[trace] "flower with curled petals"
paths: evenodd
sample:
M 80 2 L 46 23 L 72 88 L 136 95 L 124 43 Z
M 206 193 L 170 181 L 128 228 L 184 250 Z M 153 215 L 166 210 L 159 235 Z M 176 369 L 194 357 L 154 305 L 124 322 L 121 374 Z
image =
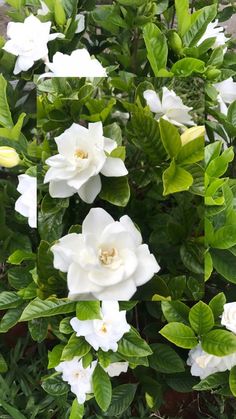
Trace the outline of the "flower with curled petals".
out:
M 72 318 L 70 322 L 72 327 L 76 333 L 77 337 L 84 336 L 86 341 L 97 351 L 100 347 L 103 351 L 107 351 L 111 350 L 115 352 L 118 350 L 118 341 L 122 338 L 124 334 L 130 330 L 130 326 L 126 320 L 126 311 L 119 311 L 119 303 L 116 301 L 103 301 L 101 308 L 101 319 L 85 320 L 80 320 L 76 317 Z
M 19 22 L 9 22 L 7 28 L 7 34 L 10 39 L 4 45 L 3 49 L 17 57 L 14 70 L 14 74 L 18 74 L 22 71 L 26 71 L 32 67 L 36 61 L 42 59 L 46 60 L 48 53 L 47 43 L 52 40 L 58 37 L 64 37 L 64 34 L 56 33 L 50 34 L 51 22 L 42 22 L 32 14 L 25 19 L 23 23 Z
M 127 175 L 128 172 L 123 162 L 120 158 L 114 158 L 107 155 L 118 146 L 116 142 L 103 136 L 103 127 L 101 122 L 91 123 L 87 128 L 75 123 L 61 135 L 55 139 L 60 153 L 45 160 L 50 167 L 45 176 L 44 183 L 49 183 L 49 192 L 52 197 L 57 198 L 62 198 L 69 197 L 77 193 L 84 202 L 88 203 L 92 203 L 101 190 L 101 179 L 99 173 L 109 177 L 118 177 Z
M 221 320 L 221 324 L 223 325 L 229 330 L 236 334 L 236 302 L 232 302 L 224 305 L 224 309 Z
M 122 216 L 118 223 L 104 210 L 100 208 L 92 208 L 82 224 L 82 234 L 71 233 L 63 237 L 51 247 L 54 257 L 54 267 L 64 272 L 67 272 L 67 281 L 69 292 L 69 298 L 77 300 L 85 299 L 96 300 L 129 300 L 134 294 L 138 287 L 149 281 L 160 268 L 153 254 L 151 254 L 147 245 L 142 243 L 142 236 L 131 220 L 127 215 Z

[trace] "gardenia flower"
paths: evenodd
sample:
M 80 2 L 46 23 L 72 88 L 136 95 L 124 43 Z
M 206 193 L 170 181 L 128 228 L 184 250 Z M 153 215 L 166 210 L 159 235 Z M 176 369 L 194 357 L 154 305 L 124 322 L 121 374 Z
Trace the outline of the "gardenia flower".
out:
M 50 34 L 51 22 L 46 22 L 42 23 L 38 18 L 33 15 L 31 15 L 25 19 L 23 23 L 17 22 L 9 22 L 7 28 L 7 34 L 10 39 L 5 45 L 3 49 L 12 54 L 18 57 L 15 64 L 14 74 L 18 74 L 22 71 L 26 71 L 32 67 L 37 60 L 46 59 L 48 52 L 47 43 L 52 40 L 58 37 L 64 37 L 64 35 L 59 33 Z
M 232 77 L 229 78 L 221 82 L 214 84 L 214 86 L 219 93 L 218 97 L 217 98 L 220 105 L 220 109 L 223 114 L 227 116 L 228 108 L 226 104 L 230 104 L 234 102 L 236 99 L 236 82 L 234 82 Z
M 18 154 L 14 148 L 6 146 L 0 146 L 0 166 L 7 168 L 11 168 L 16 166 L 19 164 L 20 160 L 20 158 Z
M 115 352 L 118 350 L 118 346 L 117 342 L 121 339 L 124 334 L 130 330 L 130 326 L 126 320 L 126 311 L 119 311 L 119 303 L 116 301 L 103 301 L 101 308 L 101 319 L 86 320 L 82 321 L 75 317 L 71 319 L 70 323 L 75 332 L 77 337 L 84 336 L 86 341 L 96 350 L 101 349 L 106 352 L 110 350 Z M 116 370 L 114 364 L 111 372 L 116 374 Z
M 70 55 L 64 54 L 60 52 L 56 52 L 56 53 L 53 57 L 52 63 L 46 61 L 46 66 L 52 71 L 45 73 L 39 77 L 41 78 L 44 77 L 106 77 L 107 75 L 106 71 L 99 62 L 96 58 L 92 58 L 87 50 L 83 48 L 75 50 Z
M 99 173 L 109 177 L 118 177 L 127 175 L 128 172 L 123 161 L 119 158 L 108 157 L 107 153 L 111 153 L 117 146 L 116 142 L 103 136 L 103 127 L 101 121 L 96 123 L 90 123 L 87 128 L 75 123 L 55 140 L 57 144 L 59 153 L 47 159 L 46 163 L 51 166 L 45 176 L 44 183 L 50 182 L 49 187 L 49 192 L 52 197 L 57 198 L 62 198 L 69 197 L 78 192 L 81 199 L 87 203 L 92 203 L 101 190 L 101 181 Z
M 129 300 L 136 291 L 137 287 L 144 284 L 149 281 L 160 268 L 154 256 L 151 254 L 147 245 L 142 243 L 142 237 L 130 218 L 126 215 L 120 218 L 120 222 L 115 222 L 113 218 L 104 210 L 100 208 L 92 208 L 82 224 L 82 234 L 71 233 L 63 237 L 53 245 L 51 249 L 54 255 L 54 267 L 63 272 L 68 272 L 67 276 L 67 280 L 69 291 L 69 298 L 74 299 L 123 300 Z
M 231 302 L 233 303 L 228 303 L 224 305 L 224 309 L 221 320 L 221 324 L 223 325 L 229 330 L 236 334 L 236 302 Z
M 64 361 L 59 364 L 55 369 L 57 371 L 62 373 L 62 379 L 67 382 L 70 386 L 72 391 L 76 396 L 79 404 L 83 404 L 86 399 L 86 395 L 93 393 L 92 379 L 92 375 L 96 366 L 97 361 L 93 361 L 90 366 L 84 369 L 82 361 L 79 357 L 75 357 L 69 361 Z
M 221 357 L 209 354 L 205 352 L 202 348 L 200 344 L 194 348 L 189 351 L 189 356 L 187 360 L 187 365 L 191 366 L 191 374 L 194 376 L 198 376 L 203 379 L 214 373 L 218 372 L 222 372 L 227 370 L 231 370 L 232 367 L 236 365 L 236 353 L 235 353 Z
M 192 108 L 184 105 L 182 100 L 174 91 L 164 87 L 162 89 L 162 100 L 160 97 L 154 90 L 148 90 L 144 91 L 144 96 L 151 111 L 156 114 L 156 119 L 164 118 L 176 126 L 195 125 L 189 113 Z
M 37 181 L 36 177 L 33 177 L 26 174 L 18 175 L 19 184 L 18 185 L 17 190 L 21 195 L 15 203 L 15 210 L 28 219 L 29 226 L 33 228 L 37 228 Z
M 229 39 L 225 36 L 223 27 L 218 26 L 218 19 L 213 22 L 210 22 L 207 27 L 205 32 L 199 41 L 198 40 L 197 46 L 198 46 L 204 42 L 206 40 L 210 38 L 216 38 L 214 43 L 212 47 L 210 48 L 214 49 L 220 46 L 223 46 Z M 224 50 L 225 53 L 227 49 L 227 46 Z

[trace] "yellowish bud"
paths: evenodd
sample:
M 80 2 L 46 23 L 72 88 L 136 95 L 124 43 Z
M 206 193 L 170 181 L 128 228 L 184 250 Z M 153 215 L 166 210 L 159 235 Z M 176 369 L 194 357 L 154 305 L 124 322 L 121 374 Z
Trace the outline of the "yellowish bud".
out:
M 0 146 L 0 166 L 8 168 L 11 168 L 18 165 L 20 161 L 20 158 L 18 154 L 14 148 L 6 146 Z
M 188 129 L 181 135 L 181 139 L 182 145 L 184 145 L 193 140 L 200 137 L 205 135 L 205 127 L 203 126 L 195 126 Z

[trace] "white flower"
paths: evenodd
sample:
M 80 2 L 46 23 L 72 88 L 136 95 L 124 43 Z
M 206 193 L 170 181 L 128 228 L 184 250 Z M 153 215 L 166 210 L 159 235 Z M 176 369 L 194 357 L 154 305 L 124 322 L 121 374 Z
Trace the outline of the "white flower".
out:
M 55 368 L 57 371 L 62 373 L 62 377 L 64 381 L 68 382 L 71 387 L 71 391 L 76 395 L 79 404 L 83 404 L 86 399 L 86 395 L 93 393 L 92 379 L 92 375 L 96 366 L 97 361 L 93 361 L 89 367 L 85 368 L 83 366 L 82 361 L 79 357 L 75 357 L 71 360 L 62 362 Z
M 217 26 L 218 24 L 218 19 L 213 22 L 209 23 L 207 27 L 205 32 L 201 38 L 197 43 L 197 47 L 198 46 L 204 42 L 206 40 L 210 38 L 215 38 L 215 41 L 212 47 L 210 48 L 214 49 L 220 46 L 222 46 L 230 39 L 225 36 L 223 27 Z M 224 52 L 226 52 L 227 48 L 228 47 L 225 47 Z
M 69 197 L 78 192 L 81 199 L 87 203 L 92 203 L 101 190 L 101 181 L 99 173 L 109 177 L 118 177 L 127 175 L 127 170 L 123 162 L 120 158 L 109 157 L 106 153 L 109 153 L 117 147 L 116 142 L 103 136 L 103 127 L 101 122 L 91 123 L 87 128 L 75 123 L 55 140 L 57 144 L 59 153 L 47 159 L 46 162 L 51 167 L 46 174 L 44 181 L 45 183 L 50 182 L 49 188 L 49 192 L 52 197 L 59 198 Z
M 229 78 L 221 82 L 214 84 L 214 86 L 219 93 L 218 97 L 217 98 L 220 105 L 220 109 L 223 114 L 227 116 L 228 108 L 226 104 L 230 104 L 234 102 L 236 99 L 236 82 L 234 82 L 232 77 Z
M 18 57 L 15 64 L 14 74 L 18 74 L 22 71 L 26 71 L 32 67 L 37 60 L 46 59 L 48 52 L 47 43 L 57 37 L 64 37 L 64 35 L 58 33 L 50 34 L 51 21 L 43 23 L 36 17 L 31 15 L 25 19 L 23 23 L 17 22 L 9 22 L 7 28 L 7 34 L 10 39 L 3 48 L 8 52 Z
M 23 174 L 18 176 L 19 183 L 17 189 L 17 190 L 21 195 L 15 203 L 15 210 L 24 216 L 28 218 L 28 222 L 30 227 L 35 228 L 37 227 L 37 181 L 36 177 L 33 177 L 26 174 Z
M 46 66 L 52 71 L 45 73 L 39 77 L 41 78 L 44 77 L 106 77 L 107 75 L 106 71 L 99 62 L 96 58 L 92 58 L 87 50 L 83 48 L 75 50 L 69 55 L 58 52 L 53 56 L 53 63 L 46 62 Z
M 75 33 L 79 33 L 84 31 L 85 27 L 85 16 L 82 14 L 77 14 L 75 18 L 75 19 L 77 23 L 77 28 Z
M 228 303 L 224 305 L 224 309 L 221 320 L 221 324 L 223 325 L 229 330 L 236 334 L 236 302 L 231 302 L 233 303 Z
M 111 377 L 119 376 L 122 372 L 127 372 L 129 364 L 127 363 L 129 362 L 114 362 L 116 363 L 112 363 L 106 368 L 103 369 L 108 373 L 108 375 Z
M 100 208 L 95 208 L 90 210 L 82 225 L 82 234 L 71 233 L 61 238 L 51 249 L 54 255 L 54 267 L 64 272 L 68 272 L 67 279 L 69 291 L 69 298 L 75 299 L 122 300 L 129 300 L 136 291 L 137 287 L 144 284 L 149 281 L 160 268 L 154 256 L 151 254 L 147 245 L 142 243 L 142 237 L 130 218 L 126 215 L 120 218 L 120 222 L 115 222 L 113 218 L 104 210 Z
M 167 120 L 176 126 L 195 125 L 192 119 L 193 118 L 189 115 L 189 111 L 193 109 L 184 105 L 182 100 L 174 91 L 167 88 L 163 86 L 162 96 L 162 100 L 160 97 L 154 90 L 146 90 L 143 95 L 146 100 L 150 110 L 156 114 L 156 118 L 158 121 L 161 117 Z
M 40 0 L 41 8 L 42 9 L 38 9 L 37 14 L 37 15 L 46 16 L 50 11 L 48 7 L 44 1 Z
M 199 376 L 202 380 L 208 376 L 217 372 L 222 372 L 230 369 L 236 365 L 236 353 L 228 355 L 221 357 L 209 354 L 205 352 L 202 348 L 200 344 L 194 348 L 189 351 L 189 356 L 187 360 L 187 365 L 191 366 L 191 374 L 194 376 Z
M 116 301 L 103 301 L 101 308 L 101 319 L 87 320 L 82 321 L 75 317 L 71 319 L 70 323 L 75 332 L 77 337 L 84 336 L 86 341 L 97 351 L 100 347 L 103 351 L 107 351 L 111 350 L 115 352 L 118 350 L 118 346 L 117 342 L 121 339 L 124 334 L 130 330 L 130 326 L 126 320 L 126 311 L 119 311 L 119 303 Z M 116 370 L 112 371 L 115 372 Z

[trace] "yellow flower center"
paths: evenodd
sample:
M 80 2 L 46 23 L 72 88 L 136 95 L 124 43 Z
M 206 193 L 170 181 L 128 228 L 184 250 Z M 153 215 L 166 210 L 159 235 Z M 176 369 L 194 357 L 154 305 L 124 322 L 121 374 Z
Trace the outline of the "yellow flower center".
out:
M 113 248 L 109 250 L 104 250 L 100 249 L 99 254 L 99 258 L 102 264 L 107 265 L 109 265 L 113 263 L 115 256 L 116 258 L 118 254 L 117 249 Z
M 100 330 L 102 333 L 107 333 L 107 328 L 104 322 Z
M 81 159 L 87 159 L 88 157 L 88 153 L 80 149 L 76 149 L 75 153 L 74 154 L 76 158 Z

